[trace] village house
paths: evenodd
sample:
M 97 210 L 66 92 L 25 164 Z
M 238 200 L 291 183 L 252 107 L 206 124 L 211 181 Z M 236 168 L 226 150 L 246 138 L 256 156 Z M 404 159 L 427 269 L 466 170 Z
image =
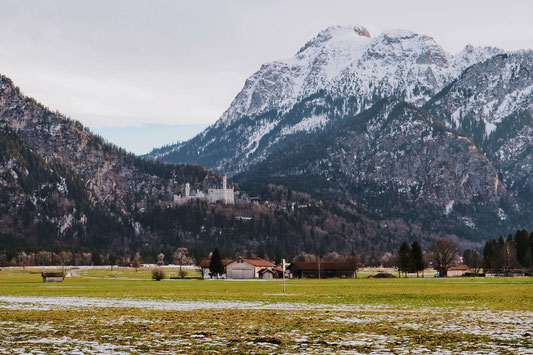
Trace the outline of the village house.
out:
M 64 273 L 56 273 L 49 272 L 47 273 L 43 272 L 41 274 L 43 282 L 63 282 L 65 276 Z
M 470 272 L 470 270 L 468 266 L 461 264 L 463 265 L 454 265 L 449 268 L 447 272 L 447 276 L 450 277 L 461 277 L 466 275 L 466 273 Z
M 296 279 L 303 278 L 354 278 L 355 274 L 355 269 L 351 264 L 343 262 L 293 262 L 288 268 L 291 274 L 291 277 Z
M 270 280 L 274 279 L 274 272 L 272 269 L 266 268 L 264 268 L 260 270 L 258 274 L 260 279 Z
M 273 272 L 269 271 L 267 276 L 265 269 L 272 270 L 276 265 L 264 259 L 260 258 L 247 258 L 239 257 L 226 265 L 226 275 L 228 279 L 250 279 L 265 278 L 265 274 L 267 278 L 273 278 Z

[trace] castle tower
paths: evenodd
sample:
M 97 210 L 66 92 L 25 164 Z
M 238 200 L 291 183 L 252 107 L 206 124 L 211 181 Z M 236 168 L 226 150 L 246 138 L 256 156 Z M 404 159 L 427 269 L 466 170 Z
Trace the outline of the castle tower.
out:
M 190 197 L 190 183 L 186 183 L 185 186 L 185 198 L 187 201 Z
M 226 190 L 227 188 L 227 175 L 224 175 L 223 178 L 223 190 Z

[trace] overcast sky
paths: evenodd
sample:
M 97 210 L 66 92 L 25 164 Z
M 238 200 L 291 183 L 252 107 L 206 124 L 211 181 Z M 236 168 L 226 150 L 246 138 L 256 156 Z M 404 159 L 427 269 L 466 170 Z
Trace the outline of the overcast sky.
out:
M 533 1 L 391 1 L 320 1 L 304 0 L 256 1 L 252 0 L 232 1 L 156 1 L 110 1 L 0 0 L 0 73 L 9 76 L 27 95 L 32 96 L 47 106 L 79 120 L 108 139 L 137 153 L 178 140 L 185 139 L 218 119 L 244 84 L 245 79 L 259 68 L 262 63 L 292 56 L 305 42 L 330 25 L 356 24 L 365 26 L 374 37 L 386 29 L 400 28 L 430 35 L 448 52 L 457 52 L 467 44 L 496 46 L 509 50 L 533 47 Z M 161 134 L 172 132 L 167 125 L 176 131 L 175 139 Z M 129 127 L 122 131 L 116 127 Z

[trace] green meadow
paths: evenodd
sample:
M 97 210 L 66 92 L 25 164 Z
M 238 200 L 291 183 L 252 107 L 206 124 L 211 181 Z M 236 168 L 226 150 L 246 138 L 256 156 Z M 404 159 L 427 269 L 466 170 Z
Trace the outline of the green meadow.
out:
M 497 310 L 526 310 L 533 311 L 533 278 L 454 278 L 442 279 L 431 277 L 418 278 L 370 279 L 365 274 L 356 279 L 286 280 L 286 295 L 282 294 L 282 280 L 268 281 L 190 280 L 168 279 L 158 282 L 151 280 L 151 269 L 116 268 L 112 271 L 99 269 L 77 270 L 78 277 L 67 277 L 63 283 L 41 283 L 40 269 L 29 269 L 25 272 L 20 268 L 0 270 L 0 295 L 19 296 L 71 296 L 166 299 L 179 300 L 228 300 L 274 302 L 287 302 L 352 305 L 357 304 L 405 307 L 487 308 Z M 167 277 L 178 276 L 177 269 L 166 270 Z M 188 276 L 201 276 L 190 269 Z
M 75 270 L 77 277 L 67 277 L 63 283 L 42 283 L 39 268 L 7 268 L 0 271 L 0 353 L 32 352 L 59 353 L 85 352 L 140 353 L 248 353 L 320 353 L 327 352 L 342 353 L 459 352 L 464 351 L 510 353 L 533 353 L 533 278 L 426 278 L 370 279 L 365 273 L 358 279 L 302 280 L 286 280 L 286 294 L 282 294 L 282 281 L 243 281 L 180 279 L 151 281 L 151 269 L 143 268 L 136 270 L 128 268 Z M 178 276 L 178 269 L 165 268 L 167 276 Z M 200 276 L 193 270 L 188 270 L 187 278 Z

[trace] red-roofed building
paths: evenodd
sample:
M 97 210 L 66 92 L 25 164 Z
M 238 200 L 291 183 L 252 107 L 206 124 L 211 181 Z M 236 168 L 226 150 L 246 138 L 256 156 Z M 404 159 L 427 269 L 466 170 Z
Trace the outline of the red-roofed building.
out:
M 470 271 L 469 267 L 466 265 L 460 264 L 462 265 L 454 265 L 449 268 L 447 272 L 447 276 L 450 277 L 459 277 L 463 276 Z
M 260 271 L 266 269 L 270 270 L 276 266 L 276 265 L 264 259 L 260 258 L 248 258 L 238 257 L 237 259 L 233 260 L 226 265 L 226 275 L 228 279 L 249 279 L 260 278 Z M 262 274 L 264 274 L 264 270 Z

